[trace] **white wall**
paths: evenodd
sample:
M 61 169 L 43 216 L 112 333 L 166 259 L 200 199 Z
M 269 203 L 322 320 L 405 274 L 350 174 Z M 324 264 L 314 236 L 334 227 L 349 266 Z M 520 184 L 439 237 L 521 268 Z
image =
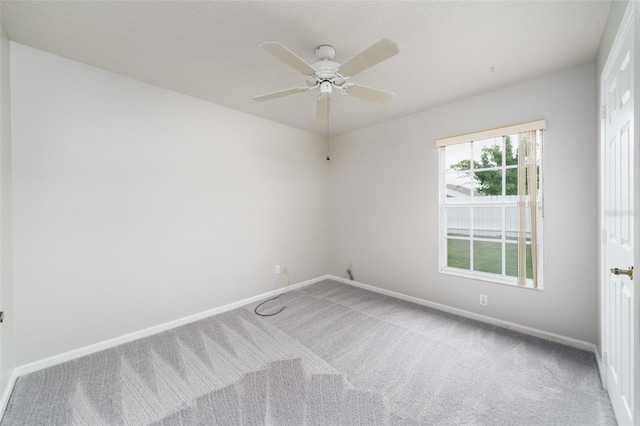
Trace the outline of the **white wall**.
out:
M 595 66 L 590 64 L 533 81 L 461 101 L 332 138 L 329 191 L 330 197 L 330 273 L 343 276 L 352 259 L 355 280 L 397 292 L 588 342 L 596 343 L 596 286 L 595 265 L 596 189 Z M 538 291 L 445 275 L 438 273 L 438 154 L 434 139 L 443 137 L 528 121 L 547 119 L 544 150 L 545 210 L 544 236 L 545 290 Z M 486 308 L 479 305 L 479 293 L 488 295 L 489 304 Z
M 11 195 L 12 191 L 11 142 L 10 80 L 10 68 L 9 41 L 0 24 L 0 308 L 5 314 L 5 322 L 0 325 L 0 395 L 4 394 L 15 366 L 14 357 L 15 344 L 14 337 L 13 282 L 12 272 L 13 268 L 12 251 L 12 216 Z
M 278 278 L 272 271 L 275 263 L 288 265 L 294 283 L 329 273 L 342 276 L 352 259 L 356 281 L 589 342 L 596 342 L 595 222 L 596 196 L 595 66 L 588 65 L 332 138 L 332 162 L 325 162 L 325 139 L 11 42 L 13 153 L 16 365 L 21 365 L 272 290 Z M 545 291 L 535 291 L 438 274 L 438 155 L 433 143 L 436 138 L 540 118 L 549 122 L 545 138 Z M 489 307 L 479 307 L 478 294 L 489 295 Z M 588 190 L 574 190 L 578 183 Z
M 325 156 L 326 139 L 130 79 L 11 42 L 14 214 L 14 252 L 16 363 L 20 365 L 273 290 L 276 286 L 275 264 L 287 265 L 294 283 L 326 274 L 328 246 L 328 168 Z

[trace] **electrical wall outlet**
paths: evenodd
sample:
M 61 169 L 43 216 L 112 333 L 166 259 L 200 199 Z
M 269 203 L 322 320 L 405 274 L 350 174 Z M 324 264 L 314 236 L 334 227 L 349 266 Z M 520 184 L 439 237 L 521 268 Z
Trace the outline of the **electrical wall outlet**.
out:
M 486 295 L 480 294 L 480 305 L 485 306 L 489 305 L 488 304 L 488 296 Z
M 281 266 L 279 265 L 275 265 L 275 272 L 276 274 L 280 274 L 281 272 Z

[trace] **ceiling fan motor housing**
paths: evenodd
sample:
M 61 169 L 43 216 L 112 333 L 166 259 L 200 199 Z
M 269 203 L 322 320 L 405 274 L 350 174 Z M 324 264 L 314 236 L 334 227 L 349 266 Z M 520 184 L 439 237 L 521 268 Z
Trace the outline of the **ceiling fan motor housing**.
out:
M 316 47 L 315 51 L 315 55 L 318 60 L 333 60 L 335 56 L 335 49 L 333 46 L 327 45 L 321 45 Z
M 327 94 L 331 93 L 331 84 L 336 84 L 335 80 L 339 77 L 337 70 L 340 65 L 339 63 L 332 61 L 335 56 L 335 47 L 328 45 L 321 45 L 315 48 L 315 56 L 320 61 L 311 66 L 316 70 L 316 77 L 320 84 L 320 90 L 322 94 Z

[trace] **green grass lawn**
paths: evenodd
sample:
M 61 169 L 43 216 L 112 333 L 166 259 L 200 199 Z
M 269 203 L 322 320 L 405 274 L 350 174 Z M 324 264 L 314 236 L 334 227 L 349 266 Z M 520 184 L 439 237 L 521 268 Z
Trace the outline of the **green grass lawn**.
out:
M 474 270 L 484 272 L 498 274 L 502 274 L 502 242 L 474 241 Z M 448 239 L 447 242 L 448 266 L 463 269 L 470 269 L 470 241 L 466 240 Z M 507 243 L 505 247 L 506 275 L 515 277 L 518 273 L 517 256 L 517 244 L 513 243 Z M 529 245 L 527 245 L 527 278 L 533 278 L 532 269 L 531 250 Z

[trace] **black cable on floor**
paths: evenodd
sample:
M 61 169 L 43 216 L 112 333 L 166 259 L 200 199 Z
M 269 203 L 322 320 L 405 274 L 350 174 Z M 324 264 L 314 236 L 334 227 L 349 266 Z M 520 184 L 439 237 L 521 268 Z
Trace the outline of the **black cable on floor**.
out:
M 286 291 L 289 285 L 289 274 L 288 269 L 285 268 L 284 270 L 286 274 L 286 283 L 284 288 L 282 292 L 278 295 L 272 298 L 266 300 L 257 305 L 255 309 L 254 308 L 254 313 L 260 316 L 265 317 L 273 316 L 278 314 L 283 311 L 286 307 L 286 306 L 282 307 L 281 309 L 276 312 L 272 314 L 262 314 L 258 312 L 258 308 L 264 304 L 268 302 L 276 299 L 282 296 Z
M 284 294 L 284 292 L 283 292 L 278 295 L 272 298 L 262 302 L 258 305 L 256 307 L 254 310 L 255 314 L 265 317 L 272 316 L 276 315 L 283 311 L 286 307 L 286 306 L 283 307 L 278 311 L 274 313 L 270 314 L 263 314 L 258 312 L 258 308 L 264 304 L 270 301 L 274 300 L 278 298 Z

